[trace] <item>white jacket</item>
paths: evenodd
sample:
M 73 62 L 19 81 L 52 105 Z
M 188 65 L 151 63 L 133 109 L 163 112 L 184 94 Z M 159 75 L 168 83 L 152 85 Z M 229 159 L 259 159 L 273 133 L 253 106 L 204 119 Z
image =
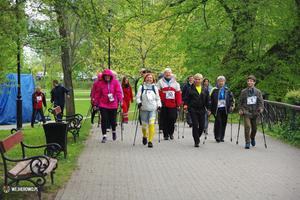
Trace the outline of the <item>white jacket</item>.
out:
M 139 86 L 138 91 L 136 97 L 136 103 L 139 104 L 141 103 L 142 105 L 142 110 L 145 111 L 151 111 L 157 109 L 157 108 L 162 106 L 160 97 L 158 89 L 154 84 L 148 85 L 150 84 L 144 83 L 144 90 L 142 95 L 142 86 L 143 85 Z M 154 92 L 152 88 L 152 85 L 154 85 L 155 93 Z

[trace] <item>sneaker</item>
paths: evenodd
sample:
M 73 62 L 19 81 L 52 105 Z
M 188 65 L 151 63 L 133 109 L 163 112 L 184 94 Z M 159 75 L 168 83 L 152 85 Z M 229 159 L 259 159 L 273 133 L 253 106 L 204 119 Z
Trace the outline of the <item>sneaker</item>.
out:
M 207 129 L 204 129 L 203 133 L 204 131 L 204 135 L 208 135 Z
M 147 143 L 147 137 L 143 137 L 142 143 L 144 144 L 142 145 L 146 145 Z
M 94 124 L 93 120 L 92 122 L 91 120 L 91 124 Z
M 148 144 L 148 148 L 153 148 L 153 146 L 152 142 L 149 142 Z
M 177 126 L 177 123 L 175 123 L 174 126 Z
M 168 137 L 164 137 L 164 140 L 168 140 L 169 138 Z
M 255 146 L 256 142 L 255 143 L 255 139 L 251 139 L 251 145 L 254 146 Z
M 220 142 L 224 142 L 224 139 L 220 139 Z
M 107 140 L 106 136 L 103 136 L 102 143 L 106 143 L 107 141 Z
M 31 125 L 31 128 L 34 128 L 34 125 Z
M 110 129 L 106 129 L 106 132 L 110 132 Z
M 219 144 L 220 140 L 219 137 L 218 139 L 217 137 L 216 142 L 218 142 Z
M 173 140 L 174 138 L 174 136 L 172 135 L 170 135 L 170 139 Z
M 117 135 L 116 132 L 114 132 L 112 133 L 113 137 L 113 140 L 116 140 L 117 139 Z
M 250 144 L 248 143 L 245 144 L 245 149 L 250 149 Z
M 124 124 L 128 124 L 128 121 L 124 122 L 122 123 Z
M 199 143 L 195 143 L 194 147 L 195 145 L 195 147 L 199 147 Z

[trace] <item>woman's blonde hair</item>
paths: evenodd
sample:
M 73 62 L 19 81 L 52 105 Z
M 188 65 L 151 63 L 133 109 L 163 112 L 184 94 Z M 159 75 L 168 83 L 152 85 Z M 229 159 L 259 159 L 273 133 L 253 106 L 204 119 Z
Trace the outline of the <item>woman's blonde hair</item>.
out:
M 198 77 L 202 79 L 203 79 L 203 78 L 202 74 L 198 73 L 197 74 L 196 73 L 194 77 L 196 80 L 196 77 Z

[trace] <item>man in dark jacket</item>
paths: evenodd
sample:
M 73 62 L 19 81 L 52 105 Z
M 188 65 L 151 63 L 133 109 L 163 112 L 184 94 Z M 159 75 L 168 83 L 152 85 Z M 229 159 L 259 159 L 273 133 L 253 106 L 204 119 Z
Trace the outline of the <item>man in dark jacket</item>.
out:
M 59 85 L 57 80 L 53 80 L 53 84 L 54 88 L 51 91 L 51 106 L 53 106 L 53 101 L 54 103 L 54 107 L 60 106 L 61 110 L 62 111 L 60 115 L 56 116 L 60 119 L 62 119 L 63 112 L 65 103 L 65 98 L 64 93 L 66 93 L 68 98 L 70 98 L 70 90 L 60 84 Z
M 185 96 L 186 92 L 194 82 L 194 77 L 193 75 L 189 75 L 187 79 L 187 81 L 184 86 L 182 90 L 182 99 L 185 99 Z M 189 124 L 189 127 L 192 127 L 192 123 L 190 115 L 190 113 L 188 113 L 186 114 L 187 124 Z M 183 104 L 185 103 L 184 101 Z
M 46 122 L 43 112 L 42 105 L 43 104 L 45 108 L 47 108 L 46 104 L 46 100 L 44 94 L 40 91 L 42 87 L 38 86 L 37 85 L 36 90 L 32 95 L 33 109 L 31 121 L 31 126 L 33 129 L 34 125 L 34 120 L 38 112 L 39 113 L 40 113 L 43 123 L 47 123 Z

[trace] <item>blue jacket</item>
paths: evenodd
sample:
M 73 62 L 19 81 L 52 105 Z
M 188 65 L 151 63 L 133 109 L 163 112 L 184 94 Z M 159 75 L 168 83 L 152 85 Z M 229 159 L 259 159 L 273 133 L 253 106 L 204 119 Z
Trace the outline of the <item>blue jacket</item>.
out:
M 70 95 L 70 90 L 60 84 L 58 85 L 51 90 L 51 103 L 53 103 L 53 101 L 56 106 L 64 105 L 65 103 L 65 96 L 64 94 Z

